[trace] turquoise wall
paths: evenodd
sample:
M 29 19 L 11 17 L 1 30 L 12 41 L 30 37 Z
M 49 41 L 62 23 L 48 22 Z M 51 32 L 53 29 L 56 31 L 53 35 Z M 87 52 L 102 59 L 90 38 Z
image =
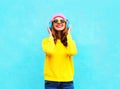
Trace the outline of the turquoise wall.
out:
M 44 37 L 48 37 L 48 33 L 46 27 L 49 21 L 53 15 L 60 12 L 64 14 L 68 18 L 72 25 L 72 31 L 71 33 L 73 38 L 76 42 L 77 48 L 79 53 L 73 57 L 75 70 L 75 74 L 74 81 L 75 89 L 120 89 L 120 31 L 120 1 L 118 0 L 60 0 L 5 0 L 1 0 L 0 3 L 0 89 L 44 89 L 43 67 L 44 63 L 44 57 L 45 55 L 42 50 L 41 46 L 41 42 Z

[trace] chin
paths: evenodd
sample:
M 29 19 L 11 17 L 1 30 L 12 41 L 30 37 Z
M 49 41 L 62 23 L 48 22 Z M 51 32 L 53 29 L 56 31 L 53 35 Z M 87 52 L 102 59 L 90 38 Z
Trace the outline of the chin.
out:
M 61 31 L 65 29 L 57 29 L 57 31 Z
M 61 31 L 65 29 L 64 28 L 56 28 L 57 31 Z

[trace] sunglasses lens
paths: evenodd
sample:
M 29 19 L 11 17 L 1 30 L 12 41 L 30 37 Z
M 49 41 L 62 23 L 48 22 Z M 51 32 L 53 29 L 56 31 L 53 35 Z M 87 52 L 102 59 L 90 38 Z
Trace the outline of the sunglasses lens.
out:
M 61 24 L 62 23 L 66 22 L 64 20 L 60 20 Z
M 58 21 L 57 19 L 52 22 L 56 23 L 58 22 Z

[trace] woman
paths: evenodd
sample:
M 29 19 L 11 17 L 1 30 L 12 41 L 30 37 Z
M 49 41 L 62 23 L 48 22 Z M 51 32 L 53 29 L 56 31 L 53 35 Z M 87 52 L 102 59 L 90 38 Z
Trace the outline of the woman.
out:
M 68 20 L 66 19 L 64 15 L 60 14 L 56 14 L 51 20 L 50 22 L 50 26 L 48 27 L 48 31 L 50 35 L 48 38 L 44 38 L 42 41 L 42 45 L 43 51 L 44 51 L 46 55 L 45 59 L 44 72 L 45 85 L 45 89 L 74 89 L 73 82 L 74 72 L 74 68 L 72 58 L 72 56 L 76 54 L 77 53 L 76 46 L 76 45 L 70 34 L 71 26 L 70 27 L 68 26 L 69 24 Z

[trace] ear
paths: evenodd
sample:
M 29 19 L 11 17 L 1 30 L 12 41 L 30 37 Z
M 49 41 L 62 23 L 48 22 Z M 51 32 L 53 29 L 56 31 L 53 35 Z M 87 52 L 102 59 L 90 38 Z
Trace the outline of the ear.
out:
M 49 25 L 50 30 L 52 30 L 52 22 L 50 20 Z

